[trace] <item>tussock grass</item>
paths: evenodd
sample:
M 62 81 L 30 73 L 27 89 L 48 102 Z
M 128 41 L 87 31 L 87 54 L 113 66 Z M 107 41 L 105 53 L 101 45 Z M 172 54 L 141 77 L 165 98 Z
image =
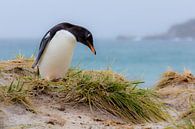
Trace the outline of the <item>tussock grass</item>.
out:
M 0 90 L 1 101 L 2 101 L 8 104 L 13 103 L 17 103 L 23 105 L 26 109 L 30 111 L 35 112 L 35 111 L 32 106 L 31 102 L 28 95 L 28 91 L 23 89 L 24 84 L 19 80 L 17 81 L 12 81 L 12 83 L 7 87 L 8 86 L 4 87 L 1 87 Z
M 180 73 L 172 71 L 165 72 L 162 77 L 158 83 L 155 88 L 156 92 L 158 93 L 162 100 L 163 101 L 178 111 L 181 111 L 188 110 L 189 107 L 190 109 L 191 103 L 191 102 L 195 102 L 195 78 L 189 70 L 184 70 L 184 72 L 182 73 Z
M 138 85 L 144 82 L 136 81 L 130 81 L 126 79 L 122 76 L 115 73 L 110 70 L 102 71 L 85 71 L 77 69 L 70 69 L 65 78 L 56 82 L 50 82 L 39 79 L 30 72 L 25 72 L 30 70 L 30 62 L 25 60 L 20 60 L 20 62 L 12 62 L 15 66 L 11 69 L 14 69 L 20 66 L 19 72 L 15 70 L 5 71 L 18 76 L 17 77 L 22 80 L 11 83 L 9 87 L 0 88 L 0 95 L 3 101 L 11 103 L 19 103 L 25 106 L 29 110 L 34 111 L 31 103 L 30 98 L 36 99 L 36 96 L 42 95 L 51 96 L 54 101 L 61 103 L 74 103 L 72 104 L 83 103 L 88 104 L 92 112 L 94 109 L 98 109 L 106 111 L 127 121 L 133 123 L 157 122 L 161 121 L 165 121 L 170 118 L 163 104 L 159 100 L 157 95 L 154 90 L 148 89 L 144 89 L 138 88 Z M 24 72 L 26 74 L 21 74 Z
M 20 60 L 32 60 L 32 62 L 35 58 L 35 54 L 33 54 L 29 57 L 26 57 L 23 53 L 19 52 L 20 53 L 16 54 L 15 59 Z
M 156 122 L 168 119 L 166 118 L 170 118 L 162 104 L 158 101 L 157 96 L 154 91 L 147 89 L 141 89 L 136 87 L 142 82 L 137 81 L 133 82 L 128 81 L 123 77 L 110 71 L 82 71 L 77 69 L 73 69 L 69 71 L 67 76 L 64 80 L 66 88 L 65 89 L 66 95 L 64 99 L 66 103 L 74 102 L 77 103 L 82 103 L 80 102 L 87 103 L 90 107 L 92 111 L 94 107 L 102 110 L 103 109 L 113 114 L 133 123 Z
M 195 81 L 195 78 L 189 70 L 183 70 L 185 71 L 181 74 L 177 72 L 173 71 L 170 70 L 170 71 L 165 72 L 162 76 L 160 80 L 156 86 L 155 88 L 158 90 L 159 89 L 161 89 L 167 86 L 172 85 L 180 84 L 185 83 L 189 83 L 187 84 L 193 83 L 194 85 Z
M 20 52 L 15 56 L 16 59 L 21 60 L 25 59 L 25 55 Z

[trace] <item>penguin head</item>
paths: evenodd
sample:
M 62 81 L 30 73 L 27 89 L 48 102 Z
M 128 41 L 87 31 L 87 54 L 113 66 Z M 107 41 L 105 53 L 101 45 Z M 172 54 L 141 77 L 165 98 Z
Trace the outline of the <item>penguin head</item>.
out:
M 96 55 L 96 51 L 93 44 L 93 36 L 91 32 L 85 28 L 84 27 L 76 26 L 76 25 L 68 29 L 76 38 L 77 41 L 89 47 L 92 52 Z

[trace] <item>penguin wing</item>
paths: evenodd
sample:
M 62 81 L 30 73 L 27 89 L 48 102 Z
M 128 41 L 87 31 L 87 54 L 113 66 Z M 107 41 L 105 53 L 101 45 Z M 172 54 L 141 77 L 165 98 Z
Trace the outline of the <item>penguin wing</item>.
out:
M 39 52 L 37 57 L 33 65 L 32 64 L 32 68 L 35 68 L 37 65 L 45 49 L 47 45 L 51 40 L 53 37 L 50 33 L 50 31 L 48 31 L 44 36 L 41 41 L 39 48 Z

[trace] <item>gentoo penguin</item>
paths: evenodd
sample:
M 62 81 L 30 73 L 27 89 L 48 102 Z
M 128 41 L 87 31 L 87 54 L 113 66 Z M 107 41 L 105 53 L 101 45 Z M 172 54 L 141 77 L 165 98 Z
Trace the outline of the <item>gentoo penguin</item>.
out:
M 96 54 L 96 52 L 93 43 L 93 37 L 90 31 L 83 27 L 76 25 L 75 25 L 68 23 L 60 23 L 49 30 L 44 36 L 41 41 L 38 54 L 34 63 L 31 68 L 35 68 L 37 66 L 39 72 L 42 79 L 51 80 L 59 79 L 65 76 L 66 73 L 70 65 L 76 43 L 79 42 L 89 47 L 94 54 Z

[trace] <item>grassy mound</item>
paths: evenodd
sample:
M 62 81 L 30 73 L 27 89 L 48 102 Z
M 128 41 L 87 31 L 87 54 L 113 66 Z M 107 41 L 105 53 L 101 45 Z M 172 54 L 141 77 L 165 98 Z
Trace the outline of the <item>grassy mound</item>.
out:
M 134 123 L 142 123 L 146 122 L 166 120 L 168 116 L 163 110 L 162 105 L 157 99 L 157 97 L 153 91 L 147 89 L 143 89 L 137 88 L 137 85 L 142 82 L 131 82 L 124 79 L 123 77 L 116 74 L 111 71 L 89 71 L 71 70 L 66 78 L 65 85 L 67 84 L 67 94 L 65 97 L 66 102 L 83 102 L 88 103 L 91 108 L 95 107 L 99 109 L 103 109 L 115 115 L 123 118 Z
M 191 105 L 192 102 L 195 102 L 195 78 L 190 71 L 186 70 L 181 74 L 173 71 L 171 71 L 165 72 L 158 83 L 155 88 L 156 91 L 159 95 L 162 101 L 166 103 L 170 106 L 178 111 L 185 111 L 189 109 Z
M 75 104 L 80 103 L 84 103 L 90 106 L 92 112 L 94 108 L 106 111 L 124 119 L 125 120 L 134 123 L 156 122 L 167 120 L 169 117 L 163 105 L 158 100 L 158 98 L 154 91 L 147 89 L 141 89 L 136 87 L 142 82 L 137 81 L 133 82 L 127 80 L 123 77 L 111 71 L 84 71 L 77 69 L 70 69 L 65 78 L 56 82 L 49 82 L 39 79 L 35 75 L 35 71 L 32 75 L 32 70 L 28 67 L 26 67 L 31 65 L 22 65 L 22 63 L 28 63 L 24 61 L 20 61 L 20 63 L 13 64 L 12 68 L 9 68 L 5 73 L 11 72 L 12 77 L 19 78 L 20 82 L 17 81 L 9 86 L 0 87 L 0 95 L 3 101 L 8 100 L 12 102 L 16 102 L 22 104 L 28 109 L 33 110 L 32 105 L 29 98 L 36 99 L 36 96 L 43 95 L 52 96 L 52 98 L 58 102 L 63 103 L 73 103 Z M 31 71 L 28 77 L 28 71 Z M 11 70 L 16 68 L 18 70 Z M 6 63 L 10 66 L 9 62 Z M 26 74 L 21 74 L 23 72 Z M 3 72 L 3 70 L 0 71 Z
M 181 74 L 174 71 L 168 71 L 163 74 L 161 78 L 156 87 L 157 91 L 159 89 L 161 89 L 167 86 L 171 85 L 175 85 L 185 83 L 190 84 L 190 83 L 194 84 L 195 82 L 195 78 L 190 71 L 186 70 Z

